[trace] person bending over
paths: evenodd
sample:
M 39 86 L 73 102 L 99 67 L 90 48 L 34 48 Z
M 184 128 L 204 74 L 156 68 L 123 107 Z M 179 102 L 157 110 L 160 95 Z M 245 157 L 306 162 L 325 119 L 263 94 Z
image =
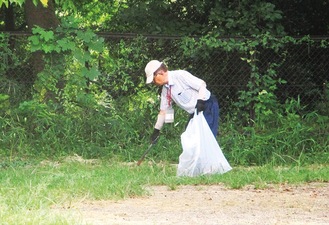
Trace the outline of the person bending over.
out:
M 155 143 L 165 122 L 173 122 L 173 110 L 172 103 L 174 102 L 181 108 L 190 114 L 189 120 L 193 117 L 195 110 L 199 113 L 202 112 L 214 136 L 216 137 L 218 132 L 219 110 L 219 105 L 215 96 L 211 94 L 209 90 L 207 89 L 205 81 L 193 75 L 189 72 L 184 70 L 168 70 L 167 66 L 164 63 L 157 60 L 152 60 L 145 66 L 146 84 L 150 84 L 152 83 L 158 86 L 162 86 L 160 105 L 160 110 L 150 139 L 151 143 Z

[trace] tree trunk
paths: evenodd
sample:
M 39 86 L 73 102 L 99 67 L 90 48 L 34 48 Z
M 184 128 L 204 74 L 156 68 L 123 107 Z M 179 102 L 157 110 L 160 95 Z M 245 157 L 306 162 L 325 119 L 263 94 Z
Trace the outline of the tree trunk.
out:
M 9 2 L 8 8 L 3 6 L 4 8 L 4 19 L 5 27 L 5 31 L 14 31 L 15 29 L 15 19 L 13 5 L 10 3 Z
M 55 14 L 54 2 L 51 0 L 48 1 L 48 6 L 44 7 L 39 0 L 37 5 L 34 5 L 32 0 L 26 0 L 24 6 L 26 20 L 29 31 L 31 31 L 33 27 L 38 26 L 47 30 L 54 29 L 59 25 L 59 21 Z M 31 59 L 32 74 L 28 75 L 31 77 L 26 77 L 26 81 L 33 85 L 38 73 L 43 71 L 44 67 L 43 52 L 33 52 Z

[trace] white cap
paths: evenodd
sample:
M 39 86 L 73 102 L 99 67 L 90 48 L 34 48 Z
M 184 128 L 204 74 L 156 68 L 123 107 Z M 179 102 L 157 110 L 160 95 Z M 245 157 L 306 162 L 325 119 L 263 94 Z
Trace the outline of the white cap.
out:
M 146 84 L 148 84 L 152 82 L 153 81 L 154 73 L 157 69 L 158 70 L 162 63 L 163 62 L 161 62 L 157 60 L 152 60 L 146 65 L 145 69 L 146 77 Z

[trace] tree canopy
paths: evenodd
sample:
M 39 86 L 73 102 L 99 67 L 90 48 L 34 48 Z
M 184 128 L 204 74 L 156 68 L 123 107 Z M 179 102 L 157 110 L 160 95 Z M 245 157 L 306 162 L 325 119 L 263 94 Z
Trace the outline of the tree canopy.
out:
M 21 6 L 23 5 L 24 2 L 25 4 L 25 0 L 0 0 L 0 7 L 3 3 L 6 7 L 9 7 L 10 4 L 15 4 L 15 3 Z M 38 3 L 39 2 L 41 2 L 43 6 L 47 7 L 48 3 L 48 0 L 33 0 L 33 2 L 36 6 Z
M 54 9 L 58 18 L 69 14 L 81 19 L 81 26 L 90 28 L 96 31 L 123 33 L 154 34 L 177 35 L 203 35 L 211 33 L 215 33 L 221 36 L 246 36 L 265 33 L 267 32 L 276 35 L 327 35 L 329 32 L 328 24 L 329 12 L 327 9 L 329 4 L 327 0 L 304 1 L 254 0 L 239 0 L 227 1 L 205 0 L 186 0 L 176 1 L 166 0 L 160 1 L 156 0 L 138 1 L 140 0 L 113 1 L 97 0 L 89 1 L 83 0 L 73 1 L 53 0 L 55 1 L 41 0 L 0 0 L 1 9 L 0 18 L 0 30 L 20 30 L 24 28 L 25 18 L 24 14 L 29 13 L 22 6 L 28 1 L 32 2 L 36 7 L 40 2 L 44 7 L 48 7 L 49 2 L 55 2 Z M 10 26 L 7 24 L 15 24 Z

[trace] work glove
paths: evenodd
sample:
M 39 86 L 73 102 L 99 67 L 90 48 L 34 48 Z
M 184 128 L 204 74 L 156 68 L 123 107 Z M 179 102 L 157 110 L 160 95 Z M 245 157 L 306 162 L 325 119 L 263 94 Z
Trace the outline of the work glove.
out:
M 150 141 L 152 144 L 156 144 L 158 138 L 160 134 L 160 130 L 159 130 L 155 128 L 154 129 L 154 130 L 151 136 Z
M 199 100 L 198 98 L 197 103 L 195 108 L 197 109 L 197 114 L 200 114 L 198 113 L 204 111 L 205 107 L 205 101 L 204 101 L 200 99 Z

